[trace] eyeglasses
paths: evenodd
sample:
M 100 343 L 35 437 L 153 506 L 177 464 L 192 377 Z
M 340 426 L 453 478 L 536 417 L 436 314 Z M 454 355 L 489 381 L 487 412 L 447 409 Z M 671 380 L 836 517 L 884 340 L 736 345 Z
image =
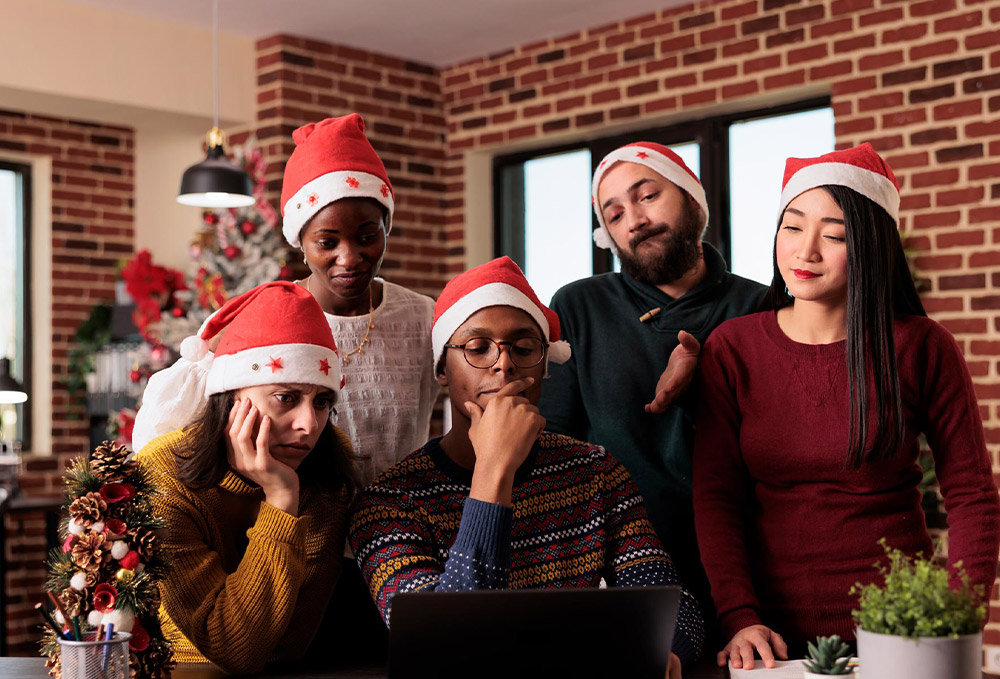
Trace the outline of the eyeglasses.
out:
M 445 344 L 444 347 L 450 349 L 462 349 L 465 359 L 470 366 L 480 369 L 488 369 L 493 367 L 499 359 L 504 347 L 506 347 L 511 360 L 515 366 L 522 368 L 530 368 L 539 364 L 543 359 L 548 345 L 540 339 L 532 337 L 526 337 L 511 341 L 496 341 L 490 338 L 476 337 L 470 339 L 464 344 Z

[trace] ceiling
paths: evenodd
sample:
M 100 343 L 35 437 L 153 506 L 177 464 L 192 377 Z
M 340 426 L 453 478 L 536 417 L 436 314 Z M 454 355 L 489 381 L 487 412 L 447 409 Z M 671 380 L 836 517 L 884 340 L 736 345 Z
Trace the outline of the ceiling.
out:
M 493 0 L 381 0 L 377 2 L 337 0 L 220 0 L 220 32 L 253 39 L 278 34 L 289 34 L 395 56 L 441 67 L 524 44 L 653 12 L 662 9 L 690 4 L 692 0 Z M 72 2 L 174 23 L 211 28 L 212 8 L 210 0 L 65 0 Z

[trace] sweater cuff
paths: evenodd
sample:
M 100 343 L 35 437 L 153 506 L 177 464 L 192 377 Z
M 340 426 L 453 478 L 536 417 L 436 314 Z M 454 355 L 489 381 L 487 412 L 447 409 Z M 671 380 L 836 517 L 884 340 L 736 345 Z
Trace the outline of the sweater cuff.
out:
M 310 516 L 294 517 L 282 510 L 276 508 L 266 502 L 261 502 L 259 511 L 254 530 L 278 542 L 286 543 L 298 547 L 304 548 L 306 535 L 310 521 Z
M 743 607 L 732 611 L 720 617 L 720 625 L 725 637 L 724 642 L 728 643 L 736 633 L 749 626 L 763 624 L 758 611 L 756 609 L 748 607 Z
M 512 527 L 513 512 L 511 508 L 497 503 L 490 503 L 470 498 L 466 498 L 458 532 L 452 549 L 459 552 L 484 557 L 491 562 L 498 565 L 507 566 L 510 560 L 510 538 Z

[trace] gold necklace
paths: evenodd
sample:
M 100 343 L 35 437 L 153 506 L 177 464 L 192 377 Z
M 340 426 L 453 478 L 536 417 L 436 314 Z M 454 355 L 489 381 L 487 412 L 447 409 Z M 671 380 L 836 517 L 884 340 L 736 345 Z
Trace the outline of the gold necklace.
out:
M 355 348 L 342 356 L 342 362 L 344 366 L 349 365 L 350 361 L 349 357 L 355 354 L 364 354 L 364 346 L 370 343 L 370 331 L 374 328 L 375 310 L 373 302 L 374 291 L 373 293 L 374 280 L 369 286 L 370 296 L 370 303 L 368 323 L 365 334 L 360 344 Z M 306 287 L 308 292 L 312 295 L 310 285 L 313 274 L 310 274 Z

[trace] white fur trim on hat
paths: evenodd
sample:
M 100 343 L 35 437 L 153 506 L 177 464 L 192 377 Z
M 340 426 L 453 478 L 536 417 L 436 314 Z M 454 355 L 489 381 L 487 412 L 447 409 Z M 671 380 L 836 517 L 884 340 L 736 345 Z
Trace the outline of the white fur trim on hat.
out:
M 607 229 L 598 197 L 598 188 L 606 172 L 618 162 L 629 162 L 649 167 L 692 197 L 701 209 L 703 218 L 702 229 L 707 225 L 709 212 L 704 188 L 701 183 L 669 157 L 647 146 L 635 145 L 627 145 L 610 152 L 602 161 L 594 175 L 592 186 L 593 207 L 600 227 L 595 230 L 593 238 L 596 245 L 605 249 L 614 248 L 614 243 Z M 636 156 L 639 152 L 645 156 Z
M 541 309 L 525 294 L 511 285 L 497 282 L 484 285 L 471 291 L 442 313 L 432 328 L 432 344 L 434 355 L 434 365 L 437 366 L 444 352 L 444 346 L 460 326 L 479 310 L 493 306 L 509 306 L 527 312 L 539 326 L 547 343 L 550 332 L 549 326 Z M 552 342 L 548 355 L 548 360 L 558 363 L 562 363 L 569 359 L 568 342 Z M 556 344 L 565 345 L 565 351 L 562 346 L 553 351 Z
M 299 235 L 303 227 L 317 212 L 336 200 L 347 198 L 373 198 L 387 208 L 386 234 L 391 230 L 391 221 L 394 205 L 392 190 L 384 180 L 372 174 L 356 171 L 337 171 L 322 175 L 302 186 L 285 204 L 282 231 L 288 243 L 294 247 L 300 247 Z
M 832 162 L 823 162 L 806 166 L 795 172 L 782 189 L 778 219 L 780 220 L 789 203 L 799 195 L 813 188 L 826 185 L 838 185 L 853 189 L 885 209 L 898 225 L 899 219 L 900 196 L 896 187 L 890 179 L 884 175 L 852 164 Z
M 302 383 L 328 387 L 337 395 L 341 385 L 340 359 L 334 351 L 326 347 L 312 344 L 281 344 L 245 349 L 234 354 L 216 355 L 208 372 L 205 396 L 251 386 L 280 383 Z

